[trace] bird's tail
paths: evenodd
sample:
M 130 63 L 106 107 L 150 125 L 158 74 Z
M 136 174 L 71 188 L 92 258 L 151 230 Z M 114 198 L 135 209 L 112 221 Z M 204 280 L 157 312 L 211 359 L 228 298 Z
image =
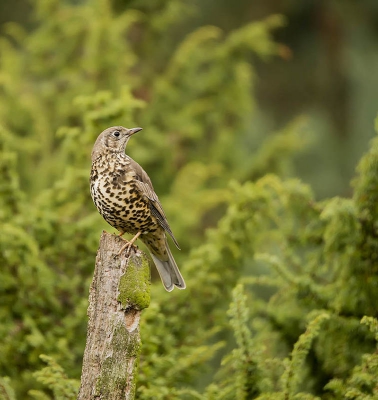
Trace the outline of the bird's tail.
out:
M 165 288 L 169 292 L 173 290 L 174 286 L 180 289 L 185 289 L 186 285 L 184 280 L 181 274 L 173 257 L 166 239 L 165 237 L 165 242 L 168 259 L 167 261 L 161 260 L 158 255 L 154 255 L 151 251 L 151 255 L 161 278 L 163 284 Z

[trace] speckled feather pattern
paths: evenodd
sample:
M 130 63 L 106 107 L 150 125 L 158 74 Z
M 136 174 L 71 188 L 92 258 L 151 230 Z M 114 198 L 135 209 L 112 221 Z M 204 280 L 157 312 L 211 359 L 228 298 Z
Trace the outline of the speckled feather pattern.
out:
M 159 231 L 164 235 L 163 229 L 159 224 L 156 218 L 152 215 L 149 205 L 150 201 L 144 194 L 140 192 L 136 182 L 138 181 L 135 169 L 130 166 L 137 163 L 125 154 L 108 152 L 95 160 L 92 165 L 90 184 L 92 198 L 98 210 L 104 219 L 112 226 L 119 231 L 135 235 L 138 231 L 142 232 L 141 238 L 155 255 L 166 256 L 164 243 L 161 246 L 148 236 Z
M 171 291 L 175 286 L 181 289 L 185 288 L 185 283 L 169 249 L 166 237 L 166 232 L 170 235 L 178 248 L 178 244 L 171 230 L 160 202 L 154 190 L 150 179 L 142 167 L 124 152 L 129 137 L 142 128 L 129 129 L 122 127 L 111 127 L 102 132 L 97 139 L 92 152 L 92 166 L 90 178 L 90 189 L 92 198 L 99 212 L 108 223 L 122 234 L 127 233 L 134 235 L 140 233 L 139 238 L 147 245 L 167 291 Z

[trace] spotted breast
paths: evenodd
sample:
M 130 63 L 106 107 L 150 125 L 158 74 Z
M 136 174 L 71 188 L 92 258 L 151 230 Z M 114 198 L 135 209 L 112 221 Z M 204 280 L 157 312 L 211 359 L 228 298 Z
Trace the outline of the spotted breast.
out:
M 135 169 L 131 165 L 134 161 L 124 154 L 109 153 L 98 157 L 92 165 L 90 184 L 92 198 L 101 215 L 112 226 L 121 232 L 135 234 L 140 231 L 144 234 L 155 231 L 158 224 L 156 218 L 152 216 L 149 206 L 147 198 L 139 193 L 136 181 L 138 180 Z
M 130 137 L 142 128 L 129 129 L 119 126 L 109 128 L 102 132 L 96 140 L 92 153 L 92 166 L 90 178 L 90 189 L 92 198 L 99 212 L 108 223 L 119 231 L 121 237 L 125 232 L 134 235 L 133 239 L 126 246 L 131 246 L 138 237 L 144 242 L 149 250 L 166 290 L 171 291 L 175 286 L 181 289 L 186 287 L 185 283 L 170 250 L 166 236 L 167 232 L 179 249 L 178 244 L 171 230 L 160 202 L 153 188 L 150 178 L 140 165 L 125 154 L 126 145 Z

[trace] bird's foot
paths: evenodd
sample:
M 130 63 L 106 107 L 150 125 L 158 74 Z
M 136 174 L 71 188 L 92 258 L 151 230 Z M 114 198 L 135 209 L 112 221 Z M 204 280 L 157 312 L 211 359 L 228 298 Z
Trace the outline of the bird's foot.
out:
M 118 257 L 120 255 L 126 250 L 126 255 L 129 255 L 130 252 L 133 247 L 134 252 L 135 251 L 139 248 L 130 241 L 126 241 L 125 245 L 123 246 L 122 247 L 118 253 Z
M 141 232 L 139 232 L 129 241 L 122 239 L 126 241 L 126 244 L 122 247 L 118 253 L 118 257 L 121 254 L 126 250 L 126 255 L 129 255 L 131 249 L 133 248 L 135 252 L 137 250 L 137 246 L 133 244 L 137 239 L 140 236 Z

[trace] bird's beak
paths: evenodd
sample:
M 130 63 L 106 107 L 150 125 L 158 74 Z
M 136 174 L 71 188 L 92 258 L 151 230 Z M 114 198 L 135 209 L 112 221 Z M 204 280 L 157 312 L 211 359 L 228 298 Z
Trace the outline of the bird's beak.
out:
M 128 131 L 129 136 L 133 135 L 138 132 L 142 130 L 142 128 L 138 127 L 130 129 Z

